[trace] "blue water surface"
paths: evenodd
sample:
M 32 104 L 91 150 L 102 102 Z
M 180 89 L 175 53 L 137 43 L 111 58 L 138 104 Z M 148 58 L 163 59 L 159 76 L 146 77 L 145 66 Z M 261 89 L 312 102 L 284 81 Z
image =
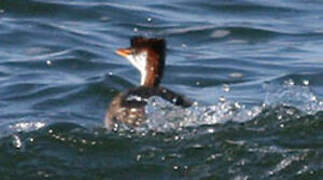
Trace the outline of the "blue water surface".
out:
M 134 179 L 213 179 L 319 179 L 323 174 L 323 134 L 321 130 L 323 126 L 323 2 L 315 0 L 237 0 L 201 1 L 187 0 L 145 1 L 141 0 L 125 1 L 87 0 L 0 0 L 0 179 Z M 158 37 L 167 39 L 167 64 L 162 85 L 168 88 L 185 95 L 195 101 L 195 106 L 184 110 L 157 98 L 152 98 L 147 108 L 149 119 L 142 127 L 111 132 L 105 129 L 103 120 L 108 106 L 113 97 L 126 89 L 138 86 L 140 77 L 138 72 L 125 60 L 113 53 L 117 48 L 128 47 L 130 37 L 139 36 Z

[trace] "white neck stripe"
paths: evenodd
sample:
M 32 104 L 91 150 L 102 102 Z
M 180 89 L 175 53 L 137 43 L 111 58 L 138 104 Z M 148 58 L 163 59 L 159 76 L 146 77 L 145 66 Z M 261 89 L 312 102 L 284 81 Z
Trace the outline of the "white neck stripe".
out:
M 141 53 L 137 54 L 132 54 L 126 57 L 130 62 L 133 65 L 138 69 L 141 75 L 141 80 L 140 84 L 143 85 L 144 85 L 145 80 L 147 75 L 147 70 L 146 70 L 148 54 L 147 51 L 142 51 Z

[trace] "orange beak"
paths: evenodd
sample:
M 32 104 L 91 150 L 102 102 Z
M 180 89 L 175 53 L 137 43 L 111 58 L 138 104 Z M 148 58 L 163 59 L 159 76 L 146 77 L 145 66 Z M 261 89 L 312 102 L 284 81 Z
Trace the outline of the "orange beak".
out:
M 117 54 L 123 57 L 126 57 L 130 55 L 132 51 L 129 49 L 118 49 L 114 52 Z

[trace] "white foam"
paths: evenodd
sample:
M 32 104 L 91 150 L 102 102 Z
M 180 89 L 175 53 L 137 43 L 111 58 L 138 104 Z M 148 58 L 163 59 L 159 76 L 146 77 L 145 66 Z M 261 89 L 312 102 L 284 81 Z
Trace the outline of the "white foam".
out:
M 146 107 L 146 111 L 148 119 L 145 123 L 145 126 L 150 129 L 161 131 L 172 129 L 176 129 L 186 127 L 191 127 L 203 125 L 209 125 L 221 123 L 225 123 L 229 121 L 243 122 L 248 121 L 252 119 L 259 114 L 262 110 L 262 106 L 256 106 L 249 109 L 242 105 L 237 102 L 225 101 L 221 101 L 214 105 L 200 105 L 196 103 L 191 107 L 185 109 L 174 105 L 158 97 L 153 97 L 148 100 L 148 104 Z
M 312 114 L 323 110 L 323 101 L 318 100 L 317 96 L 312 92 L 310 86 L 306 85 L 295 85 L 294 81 L 289 80 L 280 85 L 274 85 L 272 84 L 264 86 L 265 92 L 265 96 L 264 101 L 256 105 L 249 107 L 242 103 L 228 100 L 226 97 L 221 97 L 217 103 L 212 105 L 201 105 L 196 101 L 193 106 L 189 108 L 184 108 L 176 106 L 158 97 L 152 97 L 148 99 L 148 103 L 146 107 L 147 121 L 139 128 L 142 130 L 147 130 L 166 131 L 174 129 L 178 130 L 187 127 L 195 127 L 203 125 L 209 125 L 225 123 L 231 121 L 240 123 L 250 121 L 256 117 L 267 108 L 274 108 L 282 105 L 296 108 L 305 114 Z M 288 114 L 290 110 L 286 108 L 286 113 Z

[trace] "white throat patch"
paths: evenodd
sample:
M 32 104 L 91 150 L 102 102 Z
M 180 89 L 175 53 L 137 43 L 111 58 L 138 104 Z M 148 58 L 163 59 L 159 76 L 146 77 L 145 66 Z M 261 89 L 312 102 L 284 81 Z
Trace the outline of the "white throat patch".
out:
M 130 63 L 138 69 L 141 74 L 141 83 L 139 84 L 143 85 L 146 78 L 147 72 L 146 68 L 148 55 L 147 51 L 143 51 L 138 54 L 132 54 L 126 57 L 130 62 Z

